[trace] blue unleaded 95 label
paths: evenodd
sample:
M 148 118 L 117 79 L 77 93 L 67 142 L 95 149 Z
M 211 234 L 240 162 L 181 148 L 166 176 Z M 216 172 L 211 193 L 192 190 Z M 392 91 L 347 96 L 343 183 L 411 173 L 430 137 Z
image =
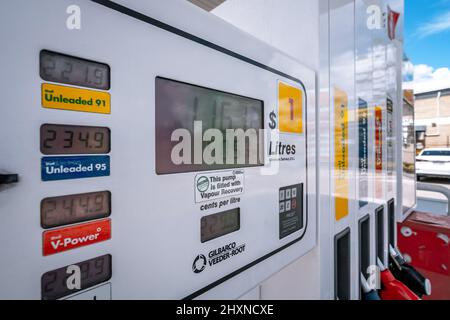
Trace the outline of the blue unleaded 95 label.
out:
M 43 157 L 41 161 L 41 175 L 42 181 L 47 181 L 84 178 L 104 176 L 110 176 L 110 156 L 68 156 L 66 157 Z

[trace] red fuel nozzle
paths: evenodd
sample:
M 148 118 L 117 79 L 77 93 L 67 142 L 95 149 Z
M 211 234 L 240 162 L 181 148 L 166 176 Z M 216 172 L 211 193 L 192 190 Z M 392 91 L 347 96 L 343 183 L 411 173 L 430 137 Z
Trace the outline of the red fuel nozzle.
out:
M 377 262 L 380 269 L 381 283 L 382 287 L 380 291 L 380 296 L 382 300 L 420 300 L 420 298 L 404 284 L 396 279 L 391 272 L 387 269 L 385 267 L 379 259 Z
M 390 269 L 395 278 L 402 282 L 407 286 L 415 293 L 420 297 L 424 295 L 431 295 L 431 284 L 430 280 L 426 278 L 421 274 L 413 267 L 407 263 L 399 251 L 391 246 L 390 247 Z

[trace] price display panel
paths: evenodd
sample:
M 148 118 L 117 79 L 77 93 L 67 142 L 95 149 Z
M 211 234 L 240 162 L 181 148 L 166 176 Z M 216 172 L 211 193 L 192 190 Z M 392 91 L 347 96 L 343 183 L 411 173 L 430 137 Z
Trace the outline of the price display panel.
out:
M 246 167 L 264 166 L 263 154 L 259 151 L 263 150 L 264 137 L 259 134 L 264 127 L 263 119 L 264 115 L 264 101 L 211 89 L 173 80 L 156 77 L 156 173 L 161 174 L 167 174 Z M 238 144 L 237 140 L 229 146 L 224 141 L 223 158 L 218 163 L 208 164 L 203 159 L 201 163 L 196 163 L 194 152 L 191 156 L 191 161 L 175 164 L 172 158 L 172 150 L 179 141 L 175 141 L 171 138 L 173 133 L 181 129 L 188 130 L 193 140 L 197 139 L 195 131 L 201 126 L 201 134 L 210 129 L 215 129 L 220 131 L 225 138 L 229 129 L 240 130 L 252 133 L 256 140 L 254 144 L 245 144 L 245 150 L 241 150 L 244 154 L 242 163 L 238 159 Z M 233 161 L 229 161 L 228 154 L 232 154 Z M 207 144 L 203 143 L 202 150 L 206 150 Z M 256 159 L 251 158 L 256 155 Z
M 42 153 L 47 155 L 66 154 L 105 154 L 110 152 L 110 129 L 106 127 L 75 126 L 71 125 L 48 124 L 41 125 L 40 134 L 40 148 Z
M 75 57 L 46 50 L 42 50 L 40 53 L 40 75 L 43 80 L 91 88 L 105 90 L 110 90 L 110 67 L 105 64 Z
M 112 256 L 108 254 L 68 266 L 47 272 L 41 276 L 41 290 L 42 300 L 52 300 L 61 298 L 96 285 L 109 280 L 112 275 Z M 80 289 L 72 288 L 71 281 L 68 281 L 70 276 L 74 273 L 73 269 L 78 269 L 75 267 L 79 267 L 81 274 L 81 284 Z
M 111 193 L 108 191 L 101 191 L 103 192 L 98 192 L 70 195 L 54 197 L 43 199 L 41 203 L 41 226 L 46 229 L 71 224 L 108 217 L 111 213 Z
M 221 237 L 225 235 L 236 231 L 240 229 L 240 208 L 233 209 L 223 212 L 202 217 L 201 220 L 201 241 L 202 243 Z

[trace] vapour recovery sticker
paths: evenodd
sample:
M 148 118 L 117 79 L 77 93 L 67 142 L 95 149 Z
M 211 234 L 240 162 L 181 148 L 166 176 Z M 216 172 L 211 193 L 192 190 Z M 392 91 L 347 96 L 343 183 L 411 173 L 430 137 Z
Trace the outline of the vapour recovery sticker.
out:
M 196 175 L 195 180 L 195 202 L 197 203 L 216 199 L 238 195 L 244 193 L 244 172 L 241 170 L 233 170 L 229 171 L 220 172 Z
M 42 181 L 64 180 L 104 176 L 110 176 L 110 160 L 109 156 L 70 156 L 68 157 L 43 157 L 41 160 L 41 177 Z

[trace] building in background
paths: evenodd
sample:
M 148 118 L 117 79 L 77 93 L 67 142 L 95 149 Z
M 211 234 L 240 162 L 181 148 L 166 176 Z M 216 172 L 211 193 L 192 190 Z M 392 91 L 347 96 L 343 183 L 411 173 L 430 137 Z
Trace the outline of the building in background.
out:
M 415 110 L 415 117 L 417 145 L 417 151 L 419 152 L 425 148 L 450 147 L 450 88 L 441 90 L 415 94 L 415 102 L 414 106 Z

